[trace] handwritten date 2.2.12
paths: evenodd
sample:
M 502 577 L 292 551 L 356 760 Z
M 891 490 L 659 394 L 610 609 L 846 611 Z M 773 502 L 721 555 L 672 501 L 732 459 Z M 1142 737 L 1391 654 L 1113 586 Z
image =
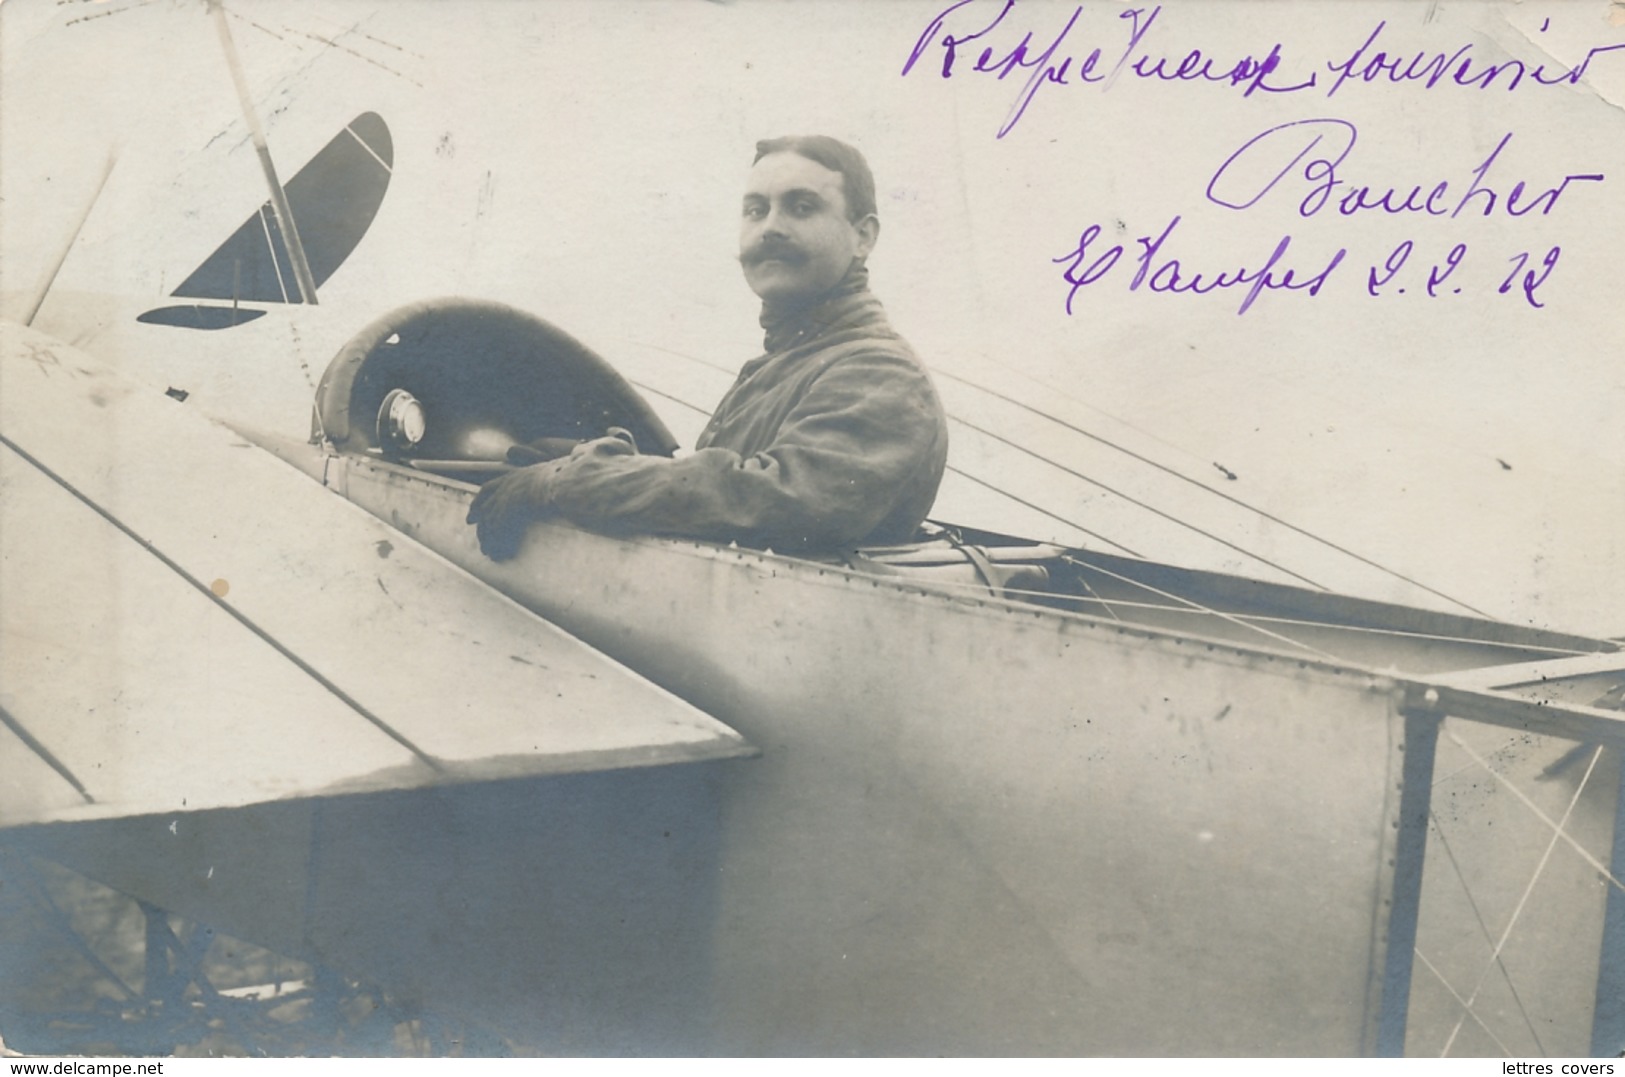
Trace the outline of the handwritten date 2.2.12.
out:
M 1499 294 L 1520 292 L 1527 302 L 1536 309 L 1545 307 L 1536 294 L 1558 263 L 1562 247 L 1554 245 L 1536 260 L 1536 254 L 1528 251 L 1520 251 L 1507 260 L 1504 276 L 1495 291 Z M 1412 280 L 1421 282 L 1428 297 L 1436 297 L 1444 292 L 1454 272 L 1467 256 L 1467 244 L 1458 242 L 1441 259 L 1428 263 L 1424 255 L 1412 270 Z M 1408 239 L 1403 241 L 1378 265 L 1370 266 L 1365 289 L 1373 297 L 1379 296 L 1406 268 L 1415 250 L 1414 242 Z M 1407 286 L 1399 285 L 1392 289 L 1397 294 L 1406 294 Z M 1462 294 L 1461 286 L 1449 286 L 1450 294 Z

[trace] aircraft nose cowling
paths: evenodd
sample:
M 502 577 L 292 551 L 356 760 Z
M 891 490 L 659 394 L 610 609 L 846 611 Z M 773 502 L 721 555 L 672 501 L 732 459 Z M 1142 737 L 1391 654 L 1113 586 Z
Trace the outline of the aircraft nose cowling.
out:
M 603 436 L 610 427 L 625 428 L 645 451 L 670 456 L 678 443 L 647 402 L 609 363 L 564 332 L 530 313 L 496 302 L 443 297 L 403 306 L 372 322 L 339 350 L 325 372 L 315 398 L 314 434 L 346 452 L 378 451 L 421 459 L 501 461 L 510 447 L 546 439 L 585 440 Z M 379 413 L 397 390 L 421 403 L 423 434 L 414 444 L 390 438 Z

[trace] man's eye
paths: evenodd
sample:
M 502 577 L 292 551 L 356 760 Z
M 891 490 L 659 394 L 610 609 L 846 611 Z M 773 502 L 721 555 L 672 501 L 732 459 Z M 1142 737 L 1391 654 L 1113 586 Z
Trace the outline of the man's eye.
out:
M 745 217 L 753 219 L 760 218 L 763 214 L 763 208 L 757 205 L 748 205 L 744 207 L 743 214 Z
M 796 202 L 792 208 L 793 212 L 798 216 L 807 216 L 816 211 L 816 205 L 810 202 Z

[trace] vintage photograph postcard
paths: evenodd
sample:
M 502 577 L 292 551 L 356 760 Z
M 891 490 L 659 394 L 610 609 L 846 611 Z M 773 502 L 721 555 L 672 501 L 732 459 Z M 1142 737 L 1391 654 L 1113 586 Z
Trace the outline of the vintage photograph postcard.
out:
M 1625 6 L 1617 0 L 897 0 L 610 0 L 10 0 L 0 7 L 0 1043 L 19 1055 L 1616 1056 L 1625 1048 L 1625 350 Z

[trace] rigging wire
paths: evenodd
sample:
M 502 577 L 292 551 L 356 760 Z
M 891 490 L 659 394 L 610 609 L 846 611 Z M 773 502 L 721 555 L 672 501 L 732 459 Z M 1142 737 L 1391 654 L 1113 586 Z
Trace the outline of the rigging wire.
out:
M 1143 559 L 1144 555 L 1118 542 L 1049 510 L 956 467 L 949 466 L 947 470 L 1021 505 L 1075 529 L 1091 537 L 1107 544 L 1133 557 Z
M 1099 595 L 1084 577 L 1080 575 L 1077 581 L 1092 598 L 1087 600 L 1080 599 L 1077 601 L 1092 601 L 1098 603 L 1112 619 L 1121 623 L 1124 619 L 1115 611 L 1113 603 L 1109 603 Z
M 1492 760 L 1504 755 L 1508 755 L 1527 742 L 1525 735 L 1509 735 L 1501 746 L 1487 753 L 1487 757 Z M 1437 788 L 1456 776 L 1479 765 L 1473 761 L 1469 760 L 1443 775 L 1436 774 L 1432 782 L 1432 787 Z
M 1492 768 L 1452 730 L 1447 730 L 1447 735 L 1471 758 L 1507 789 L 1570 846 L 1613 887 L 1625 894 L 1625 883 L 1613 874 L 1609 867 L 1588 851 L 1556 823 L 1510 780 Z M 1588 766 L 1587 775 L 1591 772 Z
M 264 233 L 268 253 L 270 257 L 284 305 L 290 303 L 290 299 L 277 253 L 276 246 L 271 233 L 269 223 L 266 214 L 266 207 L 262 206 L 258 212 L 259 217 Z M 236 300 L 236 289 L 234 284 L 234 304 Z
M 635 345 L 664 353 L 733 376 L 737 376 L 737 368 L 730 368 L 724 364 L 662 345 L 640 341 L 631 341 Z
M 1494 619 L 1490 614 L 1321 536 L 1272 514 L 1223 491 L 1207 485 L 1177 470 L 1064 419 L 959 375 L 934 369 L 933 373 L 964 384 L 1063 427 L 1068 430 L 1095 441 L 1278 525 L 1324 545 L 1333 550 L 1482 617 Z M 1131 424 L 1123 423 L 1143 434 L 1148 433 Z M 1120 422 L 1107 413 L 1100 413 Z
M 1321 591 L 1330 591 L 1324 585 L 1186 521 L 1173 514 L 1157 508 L 1060 462 L 1051 459 L 1010 439 L 956 416 L 955 421 L 968 428 L 991 438 L 1101 489 L 1153 514 L 1183 527 Z
M 1467 881 L 1466 876 L 1445 835 L 1444 828 L 1436 812 L 1429 808 L 1429 815 L 1433 822 L 1434 831 L 1447 856 L 1486 943 L 1495 946 L 1493 935 Z M 1509 971 L 1497 950 L 1493 959 L 1501 974 L 1522 1018 L 1542 1057 L 1549 1054 L 1542 1041 Z M 1506 1047 L 1473 1011 L 1470 1003 L 1464 1001 L 1438 970 L 1434 970 L 1446 987 L 1462 1006 L 1465 1012 L 1472 1015 L 1504 1052 Z M 1433 968 L 1417 947 L 1414 952 Z
M 56 279 L 79 237 L 103 191 L 117 161 L 119 152 L 115 147 L 106 158 L 92 194 L 59 252 L 37 287 L 22 321 L 23 326 L 31 326 L 54 285 Z
M 1201 455 L 1153 431 L 1105 410 L 1098 405 L 1073 395 L 1070 391 L 1055 384 L 1044 378 L 1036 376 L 991 356 L 984 348 L 979 355 L 981 359 L 1007 373 L 1013 374 L 1055 395 L 1074 403 L 1135 432 L 1179 454 L 1204 467 L 1212 463 Z M 946 371 L 939 371 L 945 376 L 985 391 L 984 387 L 962 376 Z
M 1505 1055 L 1511 1057 L 1519 1054 L 1506 1045 L 1480 1016 L 1475 1013 L 1444 976 L 1442 972 L 1419 950 L 1413 950 L 1414 954 L 1434 976 L 1444 988 Z
M 1182 603 L 1194 610 L 1225 620 L 1243 628 L 1309 652 L 1322 659 L 1339 664 L 1348 664 L 1346 660 L 1287 636 L 1250 623 L 1237 616 L 1223 612 L 1132 578 L 1069 556 L 1064 556 L 1060 559 L 1079 568 L 1095 571 L 1146 590 L 1165 598 Z
M 673 395 L 633 379 L 628 379 L 631 384 L 643 391 L 662 398 L 702 415 L 710 414 L 705 409 Z
M 1541 877 L 1560 838 L 1566 839 L 1578 849 L 1578 845 L 1563 829 L 1587 786 L 1603 748 L 1599 744 L 1593 754 L 1584 776 L 1578 785 L 1559 823 L 1554 824 L 1506 778 L 1485 766 L 1495 778 L 1510 789 L 1545 821 L 1554 828 L 1554 832 L 1494 949 L 1489 960 L 1481 971 L 1472 993 L 1466 1001 L 1466 1011 L 1457 1021 L 1440 1054 L 1440 1058 L 1448 1055 L 1490 972 L 1499 962 L 1499 957 Z M 1448 730 L 1450 739 L 1470 755 L 1475 755 L 1454 730 Z M 1601 869 L 1616 886 L 1622 885 L 1605 869 Z

